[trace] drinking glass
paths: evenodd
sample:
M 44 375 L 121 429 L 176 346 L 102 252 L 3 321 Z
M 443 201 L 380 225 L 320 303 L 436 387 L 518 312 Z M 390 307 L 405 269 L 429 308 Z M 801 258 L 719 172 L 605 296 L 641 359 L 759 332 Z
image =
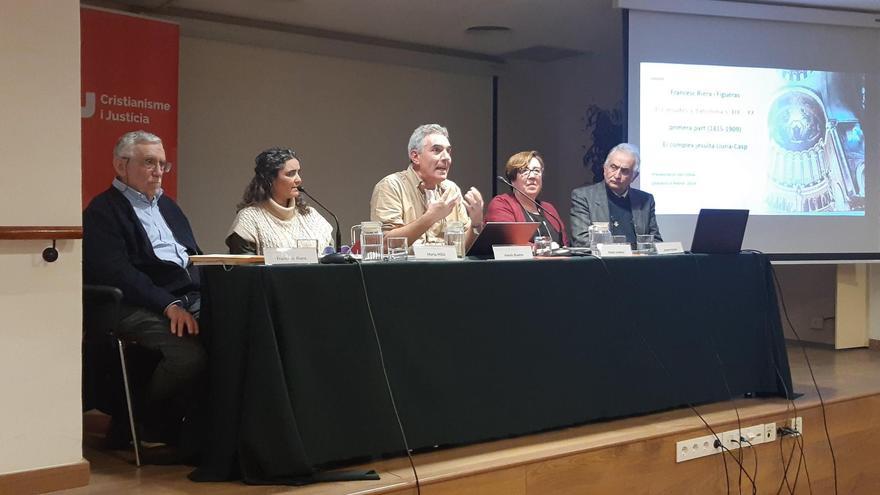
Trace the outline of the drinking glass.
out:
M 533 251 L 535 256 L 550 256 L 552 253 L 552 238 L 548 236 L 535 236 L 533 243 Z
M 455 246 L 457 257 L 461 258 L 464 257 L 465 235 L 465 226 L 463 222 L 453 221 L 447 224 L 444 236 L 446 245 L 450 245 Z
M 408 242 L 406 237 L 389 237 L 387 240 L 387 252 L 389 261 L 402 261 L 407 259 Z
M 294 247 L 301 248 L 310 248 L 314 249 L 317 254 L 318 250 L 318 239 L 296 239 L 296 246 Z
M 589 233 L 590 247 L 591 251 L 596 252 L 598 244 L 607 244 L 612 242 L 612 237 L 608 227 L 608 222 L 594 222 L 589 228 Z
M 650 254 L 654 254 L 654 236 L 651 234 L 645 234 L 641 235 L 637 235 L 637 239 L 636 250 L 637 253 L 646 255 Z

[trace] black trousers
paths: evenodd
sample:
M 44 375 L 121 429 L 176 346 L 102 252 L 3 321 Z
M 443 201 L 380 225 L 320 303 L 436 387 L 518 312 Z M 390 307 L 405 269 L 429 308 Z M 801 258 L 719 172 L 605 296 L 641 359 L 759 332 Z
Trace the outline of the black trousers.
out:
M 123 304 L 122 313 L 118 330 L 123 339 L 159 353 L 161 357 L 148 383 L 145 396 L 139 402 L 140 415 L 144 423 L 156 422 L 160 423 L 179 422 L 194 406 L 194 401 L 207 365 L 207 354 L 198 336 L 185 335 L 180 337 L 170 332 L 170 320 L 163 315 L 142 308 Z

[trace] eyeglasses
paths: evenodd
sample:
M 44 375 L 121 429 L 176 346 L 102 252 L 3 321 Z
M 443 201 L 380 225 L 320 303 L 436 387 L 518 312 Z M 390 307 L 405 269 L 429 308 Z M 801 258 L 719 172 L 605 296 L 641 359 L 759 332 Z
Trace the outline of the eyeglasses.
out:
M 146 169 L 151 172 L 158 170 L 160 170 L 164 173 L 168 173 L 172 168 L 173 164 L 171 162 L 163 161 L 159 161 L 158 159 L 151 157 L 147 157 L 147 158 L 140 160 L 141 165 Z M 128 161 L 133 158 L 127 156 L 122 158 Z
M 618 173 L 622 176 L 627 177 L 633 175 L 634 171 L 632 168 L 624 168 L 614 163 L 610 163 L 605 166 L 613 173 Z
M 539 168 L 527 168 L 523 169 L 520 169 L 520 174 L 527 177 L 532 175 L 537 176 L 542 176 L 543 174 L 543 169 Z

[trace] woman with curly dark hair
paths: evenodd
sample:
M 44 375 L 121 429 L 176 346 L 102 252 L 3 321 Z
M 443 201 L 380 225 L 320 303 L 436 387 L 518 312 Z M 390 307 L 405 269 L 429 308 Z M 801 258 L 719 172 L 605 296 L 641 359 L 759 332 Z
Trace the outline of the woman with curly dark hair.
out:
M 320 252 L 325 246 L 333 246 L 332 227 L 317 211 L 307 205 L 298 188 L 303 183 L 300 174 L 301 164 L 294 150 L 285 148 L 270 148 L 260 153 L 255 160 L 255 174 L 246 188 L 235 218 L 225 242 L 232 254 L 262 254 L 267 247 L 295 247 L 297 239 L 317 239 Z

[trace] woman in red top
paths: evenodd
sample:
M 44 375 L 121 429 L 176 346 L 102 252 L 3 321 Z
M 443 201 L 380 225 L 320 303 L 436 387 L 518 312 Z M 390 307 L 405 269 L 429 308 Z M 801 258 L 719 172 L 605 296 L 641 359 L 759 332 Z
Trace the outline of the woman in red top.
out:
M 537 151 L 526 151 L 517 153 L 510 157 L 505 167 L 505 176 L 515 189 L 510 192 L 496 196 L 489 202 L 484 222 L 539 222 L 539 227 L 535 235 L 550 236 L 557 247 L 569 244 L 565 226 L 555 208 L 551 203 L 537 199 L 542 189 L 543 182 L 544 164 L 542 157 Z

